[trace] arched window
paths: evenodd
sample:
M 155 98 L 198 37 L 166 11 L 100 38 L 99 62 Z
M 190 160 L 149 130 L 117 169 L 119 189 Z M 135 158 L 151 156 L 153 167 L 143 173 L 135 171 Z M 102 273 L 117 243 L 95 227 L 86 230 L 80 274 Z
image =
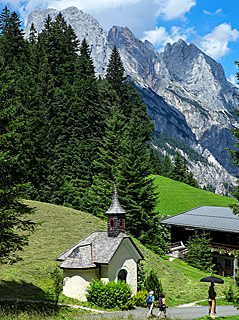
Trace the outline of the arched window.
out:
M 115 228 L 115 220 L 111 218 L 110 221 L 110 228 Z
M 119 228 L 123 228 L 124 226 L 124 224 L 123 219 L 119 219 Z
M 127 271 L 125 269 L 121 269 L 118 274 L 118 282 L 119 280 L 122 281 L 126 282 L 127 276 Z

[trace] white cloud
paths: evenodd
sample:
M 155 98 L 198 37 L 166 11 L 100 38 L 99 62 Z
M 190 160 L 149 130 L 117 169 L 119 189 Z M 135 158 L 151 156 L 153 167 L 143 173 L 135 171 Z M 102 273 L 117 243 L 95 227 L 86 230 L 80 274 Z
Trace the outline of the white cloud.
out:
M 156 25 L 156 20 L 159 16 L 166 20 L 170 20 L 178 18 L 183 18 L 186 12 L 189 12 L 192 6 L 196 5 L 196 0 L 24 0 L 20 1 L 14 0 L 0 0 L 2 5 L 8 5 L 10 9 L 15 10 L 19 12 L 23 21 L 31 11 L 37 8 L 41 9 L 48 8 L 53 8 L 57 10 L 61 10 L 71 6 L 75 6 L 87 13 L 96 15 L 97 14 L 109 13 L 111 10 L 111 14 L 119 15 L 121 13 L 122 20 L 124 20 L 124 15 L 129 16 L 128 12 L 131 12 L 131 17 L 133 20 L 135 15 L 134 8 L 136 6 L 146 9 L 146 12 L 142 11 L 140 14 L 143 20 L 150 20 L 145 14 L 150 14 L 151 19 Z M 105 14 L 104 18 L 108 21 L 109 17 Z
M 156 27 L 156 29 L 147 31 L 144 32 L 144 36 L 141 40 L 143 41 L 147 39 L 149 41 L 156 47 L 160 50 L 163 47 L 168 43 L 172 44 L 180 39 L 184 40 L 185 41 L 187 40 L 189 35 L 191 35 L 195 31 L 191 28 L 185 29 L 185 30 L 179 27 L 172 27 L 169 34 L 168 32 L 167 32 L 165 27 Z
M 233 74 L 231 74 L 227 80 L 231 82 L 234 86 L 238 87 L 237 79 L 235 75 Z
M 141 1 L 142 0 L 86 0 L 48 0 L 48 7 L 52 7 L 58 10 L 62 10 L 63 9 L 71 6 L 75 6 L 87 12 L 87 10 L 93 10 L 91 9 L 102 11 L 108 8 L 116 8 L 133 5 Z
M 26 1 L 8 0 L 0 0 L 1 5 L 3 6 L 7 5 L 11 9 L 19 12 L 23 21 L 29 13 L 33 10 L 37 8 L 42 9 L 49 8 L 53 8 L 59 11 L 71 6 L 74 6 L 82 10 L 87 13 L 96 12 L 102 12 L 109 9 L 119 9 L 127 7 L 132 7 L 136 4 L 140 2 L 145 2 L 145 0 L 30 0 Z M 155 0 L 150 0 L 151 3 Z
M 201 37 L 199 36 L 194 42 L 200 49 L 213 58 L 217 60 L 219 60 L 230 52 L 229 43 L 229 42 L 233 42 L 237 41 L 239 37 L 239 33 L 237 29 L 231 29 L 231 25 L 226 23 L 223 23 L 215 28 L 212 32 L 212 33 L 205 35 L 207 36 Z
M 203 10 L 204 13 L 208 15 L 216 15 L 220 13 L 222 13 L 222 9 L 220 9 L 222 8 L 218 9 L 214 12 L 210 12 L 206 10 Z
M 196 1 L 194 0 L 155 0 L 155 1 L 159 6 L 159 8 L 156 14 L 157 16 L 161 16 L 165 20 L 172 20 L 178 18 L 183 18 L 186 12 L 189 12 L 192 7 L 196 5 Z

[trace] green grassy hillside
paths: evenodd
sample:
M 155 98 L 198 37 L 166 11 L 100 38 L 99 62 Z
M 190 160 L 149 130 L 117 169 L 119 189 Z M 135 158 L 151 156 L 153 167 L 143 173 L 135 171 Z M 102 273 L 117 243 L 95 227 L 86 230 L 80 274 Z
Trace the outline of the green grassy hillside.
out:
M 155 178 L 156 191 L 159 195 L 159 200 L 156 207 L 156 211 L 160 213 L 164 213 L 171 216 L 191 209 L 202 205 L 209 206 L 227 206 L 230 204 L 238 203 L 236 199 L 222 196 L 210 192 L 195 188 L 180 182 L 172 180 L 162 176 L 154 176 Z
M 22 251 L 21 255 L 24 260 L 14 265 L 5 265 L 1 266 L 1 271 L 0 298 L 48 299 L 50 290 L 49 287 L 51 282 L 48 276 L 48 272 L 51 267 L 57 264 L 56 257 L 61 253 L 91 232 L 95 230 L 106 230 L 106 222 L 100 220 L 92 215 L 64 207 L 43 203 L 31 201 L 25 201 L 28 205 L 37 209 L 34 220 L 39 221 L 43 221 L 39 228 L 30 238 L 29 246 Z M 143 263 L 147 273 L 153 268 L 156 270 L 161 281 L 170 306 L 207 298 L 207 289 L 208 285 L 199 282 L 200 278 L 206 275 L 202 272 L 197 270 L 177 260 L 170 262 L 157 256 L 135 240 L 143 254 L 145 258 Z M 216 288 L 219 297 L 222 293 L 223 285 Z M 225 279 L 225 282 L 231 282 L 231 279 Z M 162 195 L 162 189 L 160 195 Z

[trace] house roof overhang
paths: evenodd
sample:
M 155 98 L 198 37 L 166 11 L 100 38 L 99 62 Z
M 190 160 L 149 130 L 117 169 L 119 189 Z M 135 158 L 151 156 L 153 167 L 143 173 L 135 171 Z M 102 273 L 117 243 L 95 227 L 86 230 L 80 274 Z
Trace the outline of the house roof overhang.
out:
M 163 219 L 161 223 L 173 226 L 188 228 L 202 229 L 207 230 L 224 232 L 231 233 L 239 233 L 239 220 L 238 216 L 234 215 L 231 208 L 225 207 L 202 206 L 191 210 L 183 212 L 174 216 L 164 219 Z

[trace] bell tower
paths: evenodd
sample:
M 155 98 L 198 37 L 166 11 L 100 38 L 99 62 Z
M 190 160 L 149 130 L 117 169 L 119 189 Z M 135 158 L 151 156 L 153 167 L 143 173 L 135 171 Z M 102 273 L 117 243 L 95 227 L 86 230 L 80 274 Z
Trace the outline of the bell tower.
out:
M 125 211 L 121 206 L 118 199 L 117 190 L 116 180 L 115 179 L 114 184 L 113 197 L 112 202 L 109 208 L 106 212 L 107 216 L 108 216 L 107 223 L 107 229 L 108 237 L 116 237 L 121 233 L 125 233 Z

